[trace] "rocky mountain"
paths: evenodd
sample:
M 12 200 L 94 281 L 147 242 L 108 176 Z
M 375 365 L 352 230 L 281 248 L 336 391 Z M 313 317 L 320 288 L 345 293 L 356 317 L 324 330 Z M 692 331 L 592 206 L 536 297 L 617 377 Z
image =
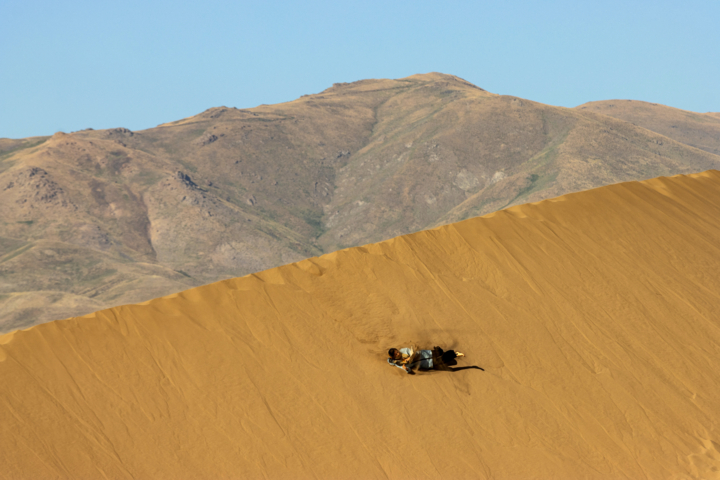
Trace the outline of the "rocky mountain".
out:
M 366 80 L 335 86 L 290 102 L 247 109 L 214 107 L 198 115 L 137 132 L 122 128 L 0 141 L 0 330 L 5 331 L 127 303 L 134 303 L 221 279 L 240 276 L 346 247 L 365 244 L 526 203 L 612 183 L 720 168 L 720 156 L 646 127 L 584 108 L 569 109 L 493 94 L 454 76 L 434 73 L 395 80 Z

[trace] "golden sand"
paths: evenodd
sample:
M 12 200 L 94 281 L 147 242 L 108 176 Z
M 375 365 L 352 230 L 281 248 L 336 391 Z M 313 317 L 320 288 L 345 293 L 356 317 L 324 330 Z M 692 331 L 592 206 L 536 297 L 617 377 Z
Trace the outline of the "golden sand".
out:
M 363 247 L 348 249 L 237 279 L 227 280 L 142 304 L 114 308 L 84 317 L 49 323 L 0 337 L 0 477 L 10 478 L 720 478 L 720 171 L 699 174 L 618 184 L 528 205 Z M 487 371 L 435 372 L 408 375 L 384 362 L 387 348 L 412 342 L 455 348 L 467 354 L 460 365 L 479 364 Z

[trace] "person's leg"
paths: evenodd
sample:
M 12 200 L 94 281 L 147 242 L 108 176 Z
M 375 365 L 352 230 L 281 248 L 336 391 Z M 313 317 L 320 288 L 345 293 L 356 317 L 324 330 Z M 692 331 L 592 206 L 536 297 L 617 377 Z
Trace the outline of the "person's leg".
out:
M 447 352 L 443 352 L 441 348 L 437 346 L 433 348 L 433 369 L 438 370 L 447 370 L 450 368 L 446 364 L 444 359 Z
M 456 365 L 457 365 L 457 363 L 455 359 L 457 356 L 454 350 L 447 350 L 449 351 L 445 351 L 442 355 L 442 362 L 449 366 Z
M 435 347 L 433 350 L 433 357 L 434 369 L 452 372 L 469 369 L 477 369 L 483 371 L 485 370 L 478 366 L 468 366 L 452 368 L 451 365 L 457 365 L 455 358 L 465 355 L 451 350 L 445 352 L 439 347 Z

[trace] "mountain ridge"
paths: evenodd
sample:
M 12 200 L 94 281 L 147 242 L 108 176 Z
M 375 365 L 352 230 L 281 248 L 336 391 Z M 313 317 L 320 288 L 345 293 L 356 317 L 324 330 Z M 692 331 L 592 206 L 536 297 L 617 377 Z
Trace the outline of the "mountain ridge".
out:
M 0 331 L 89 312 L 103 306 L 133 303 L 224 278 L 240 276 L 346 247 L 365 244 L 521 204 L 615 182 L 720 168 L 720 157 L 620 119 L 582 109 L 554 107 L 514 97 L 493 94 L 454 76 L 436 73 L 397 79 L 366 80 L 333 86 L 320 93 L 279 104 L 243 110 L 215 106 L 200 114 L 136 133 L 124 128 L 97 131 L 89 130 L 43 138 L 0 141 Z
M 653 103 L 634 100 L 606 100 L 586 103 L 574 108 L 579 110 L 592 111 L 623 120 L 661 134 L 680 142 L 716 155 L 720 153 L 720 117 L 716 112 L 698 113 Z

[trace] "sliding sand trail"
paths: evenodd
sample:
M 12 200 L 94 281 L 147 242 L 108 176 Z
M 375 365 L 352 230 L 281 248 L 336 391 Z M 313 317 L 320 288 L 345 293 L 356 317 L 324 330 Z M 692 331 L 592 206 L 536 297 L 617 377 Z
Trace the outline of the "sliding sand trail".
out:
M 532 204 L 363 247 L 344 250 L 244 277 L 215 283 L 137 305 L 123 306 L 0 336 L 0 478 L 720 478 L 720 171 L 619 184 Z M 408 375 L 384 362 L 388 348 L 412 343 L 456 349 L 467 354 L 459 365 L 479 365 L 486 369 Z

